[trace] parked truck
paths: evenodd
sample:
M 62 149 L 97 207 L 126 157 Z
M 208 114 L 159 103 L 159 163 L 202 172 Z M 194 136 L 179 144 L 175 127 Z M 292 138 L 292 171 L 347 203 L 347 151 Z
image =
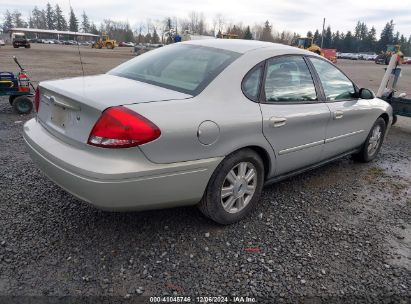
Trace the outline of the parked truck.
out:
M 24 33 L 13 32 L 11 36 L 12 38 L 12 44 L 14 48 L 24 47 L 26 48 L 30 48 L 30 44 Z

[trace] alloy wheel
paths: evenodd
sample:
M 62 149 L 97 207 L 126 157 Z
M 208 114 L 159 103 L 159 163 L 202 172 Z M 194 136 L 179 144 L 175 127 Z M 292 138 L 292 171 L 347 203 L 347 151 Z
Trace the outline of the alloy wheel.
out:
M 253 197 L 256 189 L 257 183 L 257 174 L 255 166 L 249 162 L 240 162 L 231 169 L 226 176 L 221 189 L 221 202 L 223 207 L 226 212 L 231 213 L 237 213 L 244 209 L 249 203 Z
M 376 125 L 373 130 L 372 133 L 371 137 L 369 139 L 368 148 L 367 146 L 368 154 L 371 156 L 373 156 L 376 152 L 379 146 L 379 144 L 381 140 L 382 135 L 382 131 L 380 125 Z

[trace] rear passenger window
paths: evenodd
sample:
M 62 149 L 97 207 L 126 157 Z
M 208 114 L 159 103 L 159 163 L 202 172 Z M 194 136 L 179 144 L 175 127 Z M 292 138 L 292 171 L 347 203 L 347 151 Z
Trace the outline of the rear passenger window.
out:
M 315 89 L 314 83 L 307 65 L 304 59 L 299 56 L 286 56 L 269 59 L 267 63 L 267 67 L 264 91 L 265 91 L 266 103 L 285 102 L 311 102 L 317 100 L 317 95 Z
M 244 79 L 242 85 L 242 89 L 244 94 L 250 99 L 254 101 L 257 101 L 260 90 L 262 71 L 263 70 L 262 65 L 256 67 L 247 74 Z
M 356 99 L 355 89 L 353 83 L 339 70 L 335 67 L 329 63 L 323 60 L 315 58 L 310 58 L 310 60 L 314 66 L 321 81 L 325 96 L 327 101 L 334 101 L 343 100 Z

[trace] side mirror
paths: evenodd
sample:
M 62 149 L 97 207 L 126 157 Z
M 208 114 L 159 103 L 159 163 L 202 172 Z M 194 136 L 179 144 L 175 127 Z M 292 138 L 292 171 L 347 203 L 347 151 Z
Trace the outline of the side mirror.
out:
M 359 97 L 362 99 L 371 99 L 375 98 L 375 96 L 373 92 L 370 89 L 362 88 L 359 91 Z

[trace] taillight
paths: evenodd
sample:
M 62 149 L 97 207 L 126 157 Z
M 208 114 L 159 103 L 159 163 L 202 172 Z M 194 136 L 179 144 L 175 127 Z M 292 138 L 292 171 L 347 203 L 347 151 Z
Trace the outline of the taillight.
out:
M 38 86 L 35 92 L 34 103 L 35 112 L 38 112 L 39 108 L 40 100 L 40 90 Z
M 121 106 L 106 109 L 102 114 L 94 126 L 91 132 L 88 140 L 88 144 L 100 147 L 109 148 L 124 148 L 136 146 L 155 140 L 161 135 L 160 129 L 153 123 L 144 117 L 129 109 Z

